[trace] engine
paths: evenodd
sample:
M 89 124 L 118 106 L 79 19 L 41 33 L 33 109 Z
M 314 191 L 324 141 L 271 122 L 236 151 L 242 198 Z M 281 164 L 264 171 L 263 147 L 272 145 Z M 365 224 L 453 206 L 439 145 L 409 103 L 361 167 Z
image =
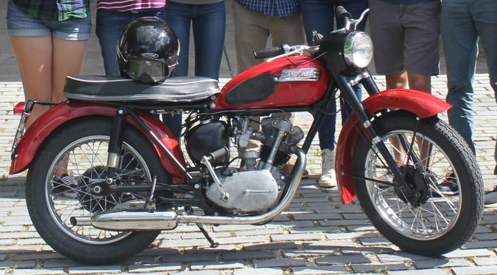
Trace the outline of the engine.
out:
M 235 139 L 239 152 L 243 152 L 241 157 L 244 168 L 237 167 L 232 169 L 224 168 L 216 170 L 209 168 L 214 182 L 207 188 L 206 195 L 209 200 L 224 209 L 237 214 L 258 213 L 265 212 L 276 204 L 280 194 L 278 167 L 286 163 L 290 157 L 290 147 L 299 143 L 305 135 L 299 126 L 293 126 L 286 120 L 274 116 L 265 118 L 261 122 L 261 131 L 256 131 L 249 127 L 242 127 L 243 130 L 236 130 Z M 228 130 L 226 124 L 219 122 L 202 125 L 190 132 L 188 144 L 194 145 L 188 149 L 190 157 L 194 157 L 196 162 L 209 166 L 222 164 L 218 161 L 206 163 L 201 161 L 201 157 L 227 145 L 226 135 Z M 261 144 L 258 150 L 244 150 L 250 142 L 257 142 Z M 242 125 L 249 125 L 247 119 Z

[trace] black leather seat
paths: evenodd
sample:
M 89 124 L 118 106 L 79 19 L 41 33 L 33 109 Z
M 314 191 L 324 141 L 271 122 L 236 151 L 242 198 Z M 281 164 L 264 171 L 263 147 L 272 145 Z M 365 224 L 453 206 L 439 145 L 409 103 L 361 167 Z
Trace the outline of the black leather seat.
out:
M 153 85 L 136 82 L 131 79 L 121 77 L 101 76 L 83 75 L 81 76 L 68 76 L 66 79 L 66 84 L 64 88 L 64 96 L 68 99 L 73 99 L 86 101 L 105 102 L 123 102 L 153 104 L 160 104 L 161 102 L 182 103 L 201 101 L 219 93 L 218 81 L 207 77 L 172 77 L 167 79 L 161 84 Z

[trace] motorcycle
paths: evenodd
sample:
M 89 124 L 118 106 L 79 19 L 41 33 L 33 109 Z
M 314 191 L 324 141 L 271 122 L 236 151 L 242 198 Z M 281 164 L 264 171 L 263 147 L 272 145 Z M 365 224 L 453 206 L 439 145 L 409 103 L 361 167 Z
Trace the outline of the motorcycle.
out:
M 471 237 L 482 215 L 483 207 L 483 182 L 476 160 L 468 146 L 455 130 L 436 116 L 452 106 L 428 93 L 405 89 L 379 90 L 367 68 L 372 58 L 372 42 L 368 34 L 354 30 L 365 14 L 356 20 L 340 6 L 335 17 L 346 26 L 327 35 L 315 34 L 315 44 L 274 47 L 254 52 L 254 56 L 266 61 L 235 76 L 220 90 L 216 80 L 200 77 L 170 77 L 159 85 L 150 85 L 119 77 L 89 76 L 68 76 L 64 92 L 67 101 L 58 104 L 37 100 L 15 105 L 15 113 L 22 114 L 12 148 L 11 175 L 28 169 L 26 181 L 26 203 L 33 223 L 42 238 L 57 252 L 78 262 L 97 265 L 119 262 L 138 253 L 149 246 L 163 230 L 173 230 L 181 223 L 195 223 L 213 247 L 217 245 L 204 225 L 256 225 L 269 223 L 289 206 L 299 187 L 306 165 L 306 155 L 326 113 L 328 104 L 334 104 L 338 96 L 350 105 L 352 113 L 344 123 L 337 142 L 335 171 L 342 202 L 349 203 L 356 197 L 370 221 L 381 234 L 404 251 L 422 255 L 435 256 L 457 249 Z M 185 149 L 182 149 L 173 132 L 158 119 L 157 114 L 183 113 L 186 117 L 181 131 Z M 300 126 L 272 114 L 277 112 L 312 112 L 316 115 L 306 135 Z M 25 125 L 31 111 L 36 104 L 54 105 L 27 129 Z M 456 185 L 458 190 L 451 194 L 444 193 L 439 186 L 448 179 Z M 370 95 L 361 102 L 352 88 L 360 84 Z M 294 160 L 291 173 L 284 174 L 280 168 Z M 252 116 L 261 116 L 260 129 L 253 126 Z M 260 148 L 246 150 L 250 142 L 260 142 Z M 61 180 L 60 169 L 71 180 Z

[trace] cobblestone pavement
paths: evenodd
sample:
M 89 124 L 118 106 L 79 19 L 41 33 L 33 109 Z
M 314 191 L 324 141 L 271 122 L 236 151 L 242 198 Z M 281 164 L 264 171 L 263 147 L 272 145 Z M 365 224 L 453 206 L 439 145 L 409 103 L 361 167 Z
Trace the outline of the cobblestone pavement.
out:
M 220 226 L 208 228 L 220 244 L 218 248 L 210 248 L 207 241 L 194 225 L 180 225 L 175 231 L 163 231 L 152 247 L 118 265 L 102 266 L 86 266 L 66 259 L 52 250 L 39 236 L 32 225 L 27 212 L 24 197 L 24 187 L 25 175 L 9 175 L 11 141 L 19 119 L 12 114 L 12 106 L 23 98 L 22 88 L 19 82 L 0 82 L 0 113 L 2 124 L 0 132 L 0 162 L 3 169 L 0 184 L 0 274 L 200 274 L 204 275 L 219 274 L 346 274 L 358 273 L 381 274 L 497 274 L 497 210 L 487 209 L 475 234 L 462 248 L 438 258 L 425 257 L 401 252 L 377 232 L 369 222 L 356 201 L 346 205 L 341 204 L 337 190 L 323 190 L 316 187 L 315 176 L 320 172 L 317 139 L 310 151 L 308 167 L 311 173 L 310 179 L 303 180 L 297 195 L 290 207 L 272 223 L 259 226 Z M 476 142 L 479 164 L 483 172 L 486 190 L 497 184 L 492 172 L 494 167 L 493 152 L 497 130 L 495 120 L 497 108 L 486 75 L 478 75 L 475 81 L 476 95 Z M 440 76 L 433 79 L 434 94 L 442 98 L 446 89 L 445 76 Z M 310 125 L 310 115 L 298 114 L 297 121 L 304 129 Z M 380 87 L 384 86 L 383 80 L 378 78 Z

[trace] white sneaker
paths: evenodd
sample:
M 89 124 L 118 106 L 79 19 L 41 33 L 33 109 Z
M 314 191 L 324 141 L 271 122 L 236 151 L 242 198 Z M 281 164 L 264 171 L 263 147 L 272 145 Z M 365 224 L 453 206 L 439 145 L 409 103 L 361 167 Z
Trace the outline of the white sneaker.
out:
M 334 151 L 330 151 L 329 149 L 324 149 L 321 154 L 322 158 L 322 173 L 318 181 L 319 186 L 325 188 L 331 188 L 336 186 L 337 185 L 336 181 L 335 166 L 335 155 Z
M 493 190 L 485 194 L 484 201 L 484 206 L 493 208 L 497 207 L 497 185 Z

